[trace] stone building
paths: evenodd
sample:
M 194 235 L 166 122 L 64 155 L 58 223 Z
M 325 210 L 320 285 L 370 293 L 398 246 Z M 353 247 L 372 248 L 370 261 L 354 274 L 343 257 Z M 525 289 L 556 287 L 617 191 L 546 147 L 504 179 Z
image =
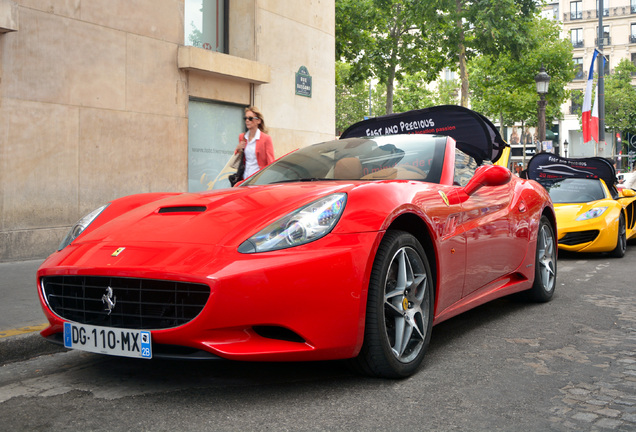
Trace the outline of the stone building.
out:
M 335 0 L 0 0 L 0 261 L 42 258 L 53 252 L 68 229 L 80 217 L 112 199 L 129 194 L 162 191 L 196 191 L 225 186 L 222 171 L 244 127 L 243 108 L 255 104 L 263 113 L 278 157 L 294 149 L 334 137 L 335 125 L 334 55 L 335 39 Z
M 569 149 L 568 156 L 573 157 L 600 156 L 613 159 L 617 157 L 617 140 L 615 135 L 609 131 L 605 133 L 605 143 L 597 145 L 592 141 L 584 144 L 580 124 L 580 111 L 594 49 L 599 47 L 599 0 L 562 0 L 548 2 L 554 13 L 554 18 L 563 23 L 564 37 L 571 39 L 573 50 L 573 57 L 577 67 L 576 78 L 567 86 L 577 97 L 568 101 L 562 108 L 563 117 L 560 140 L 561 144 L 567 140 Z M 623 58 L 636 63 L 636 0 L 604 0 L 602 15 L 602 52 L 606 60 L 604 74 L 608 76 Z M 598 62 L 593 69 L 598 70 Z M 636 85 L 636 77 L 632 82 Z

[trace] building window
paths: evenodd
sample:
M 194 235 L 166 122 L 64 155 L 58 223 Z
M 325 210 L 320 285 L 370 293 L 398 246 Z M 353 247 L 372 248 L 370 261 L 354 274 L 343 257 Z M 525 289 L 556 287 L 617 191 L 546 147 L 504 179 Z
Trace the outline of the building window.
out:
M 228 53 L 228 24 L 229 0 L 185 0 L 184 19 L 184 36 L 185 45 L 193 46 L 224 53 Z
M 631 0 L 631 13 L 636 13 L 636 0 Z
M 238 141 L 238 135 L 246 129 L 243 118 L 244 112 L 244 107 L 233 105 L 195 100 L 190 100 L 188 107 L 188 192 L 195 192 L 230 187 L 228 177 L 233 171 L 227 169 L 227 164 L 232 155 Z
M 603 9 L 603 16 L 605 17 L 609 16 L 609 0 L 604 0 Z M 596 15 L 597 19 L 599 15 L 598 10 L 599 12 L 599 0 L 596 0 Z
M 576 29 L 572 29 L 571 32 L 571 39 L 573 47 L 574 48 L 582 48 L 583 46 L 583 30 L 582 28 L 578 28 Z
M 632 23 L 631 25 L 631 29 L 629 41 L 631 43 L 636 43 L 636 24 Z
M 603 46 L 607 46 L 611 44 L 611 42 L 609 30 L 609 26 L 604 25 L 603 28 Z M 595 45 L 598 45 L 598 38 L 599 37 L 595 38 Z M 598 25 L 596 28 L 596 33 L 598 36 Z
M 571 2 L 570 3 L 570 19 L 573 20 L 578 20 L 582 19 L 582 1 L 573 1 Z
M 585 78 L 585 74 L 583 70 L 583 59 L 580 57 L 573 59 L 575 64 L 576 72 L 575 78 L 573 79 L 583 79 Z
M 443 72 L 444 74 L 444 80 L 447 81 L 454 81 L 456 80 L 456 76 L 455 71 L 448 68 L 444 68 Z

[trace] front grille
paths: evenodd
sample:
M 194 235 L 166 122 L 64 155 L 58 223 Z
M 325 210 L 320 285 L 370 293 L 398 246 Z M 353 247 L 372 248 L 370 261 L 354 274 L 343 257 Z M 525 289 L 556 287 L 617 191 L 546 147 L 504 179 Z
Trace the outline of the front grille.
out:
M 162 329 L 175 327 L 189 322 L 201 312 L 210 294 L 210 287 L 204 284 L 146 279 L 88 276 L 51 276 L 42 278 L 42 289 L 47 302 L 53 312 L 65 319 L 85 324 L 132 329 Z M 110 301 L 115 304 L 109 314 L 107 306 L 111 289 Z
M 588 231 L 571 232 L 567 233 L 563 238 L 559 240 L 559 244 L 570 246 L 586 243 L 590 242 L 596 239 L 599 234 L 599 230 L 586 230 Z

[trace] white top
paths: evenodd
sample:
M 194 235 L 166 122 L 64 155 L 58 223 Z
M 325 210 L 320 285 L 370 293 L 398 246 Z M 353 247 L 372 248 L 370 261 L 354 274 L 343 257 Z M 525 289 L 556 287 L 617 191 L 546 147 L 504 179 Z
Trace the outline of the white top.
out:
M 636 188 L 636 171 L 631 173 L 626 173 L 624 176 L 625 180 L 623 184 L 623 187 L 632 189 Z
M 245 133 L 244 137 L 247 141 L 245 149 L 245 170 L 243 178 L 245 179 L 249 177 L 255 173 L 260 169 L 257 161 L 255 148 L 256 146 L 256 142 L 260 137 L 260 129 L 257 129 L 254 137 L 249 137 L 249 131 Z

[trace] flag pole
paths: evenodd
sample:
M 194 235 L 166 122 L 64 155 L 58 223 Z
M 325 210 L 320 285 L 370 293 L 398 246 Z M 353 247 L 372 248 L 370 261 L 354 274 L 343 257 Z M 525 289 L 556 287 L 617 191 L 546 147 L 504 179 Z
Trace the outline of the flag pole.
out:
M 605 121 L 604 86 L 604 71 L 605 61 L 601 60 L 598 63 L 598 92 L 597 96 L 598 100 L 598 153 L 603 157 L 603 151 L 605 147 Z M 598 50 L 602 60 L 604 57 L 603 52 L 603 38 L 604 34 L 603 27 L 604 0 L 598 0 L 598 15 L 599 19 L 598 30 Z

